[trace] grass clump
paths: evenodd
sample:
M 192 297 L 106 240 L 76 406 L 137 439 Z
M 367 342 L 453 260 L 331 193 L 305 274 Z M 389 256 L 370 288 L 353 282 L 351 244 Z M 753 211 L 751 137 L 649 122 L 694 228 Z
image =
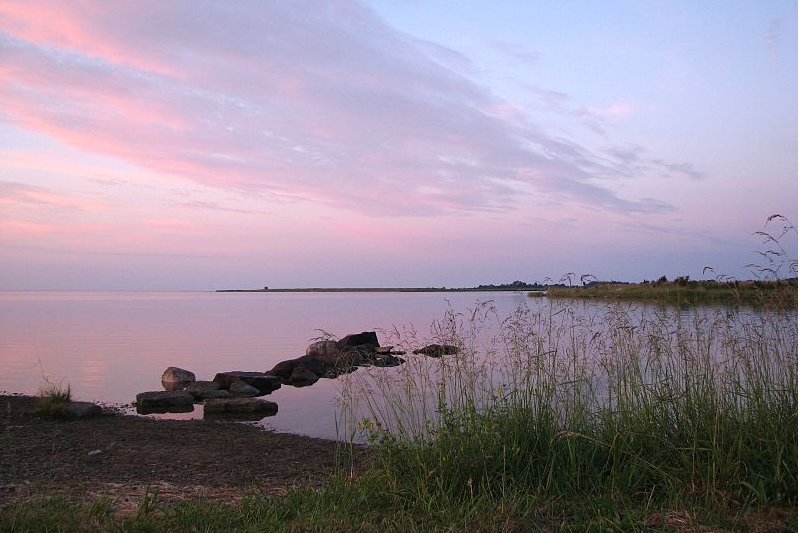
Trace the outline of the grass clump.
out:
M 59 417 L 64 415 L 65 407 L 71 400 L 71 388 L 69 384 L 65 385 L 47 382 L 45 386 L 40 389 L 37 399 L 35 413 L 41 416 Z

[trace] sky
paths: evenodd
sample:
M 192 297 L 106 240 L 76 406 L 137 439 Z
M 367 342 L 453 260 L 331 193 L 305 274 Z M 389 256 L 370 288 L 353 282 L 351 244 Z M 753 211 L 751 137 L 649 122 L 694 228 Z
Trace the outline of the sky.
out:
M 778 236 L 786 225 L 773 214 L 798 222 L 797 2 L 785 0 L 650 0 L 432 1 L 416 0 L 312 1 L 12 0 L 0 2 L 0 290 L 193 290 L 270 287 L 468 286 L 515 281 L 557 281 L 570 273 L 626 281 L 689 275 L 691 279 L 753 278 L 766 263 L 762 231 Z M 797 258 L 797 233 L 791 231 L 779 241 L 789 259 Z

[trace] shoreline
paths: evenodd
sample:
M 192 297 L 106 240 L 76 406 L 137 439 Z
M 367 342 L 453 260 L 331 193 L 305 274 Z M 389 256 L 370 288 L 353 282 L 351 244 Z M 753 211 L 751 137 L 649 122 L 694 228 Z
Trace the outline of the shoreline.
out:
M 424 288 L 405 287 L 385 288 L 323 288 L 313 287 L 311 288 L 291 288 L 269 289 L 217 289 L 213 292 L 222 293 L 305 293 L 311 292 L 326 293 L 370 292 L 387 293 L 401 293 L 405 292 L 416 293 L 422 292 L 435 293 L 466 292 L 543 292 L 543 290 L 531 287 L 521 288 Z
M 280 494 L 302 485 L 319 487 L 338 471 L 342 459 L 347 458 L 353 471 L 360 471 L 369 452 L 366 447 L 294 434 L 270 431 L 250 424 L 227 421 L 156 419 L 122 413 L 116 407 L 102 404 L 104 414 L 86 419 L 53 418 L 35 415 L 37 396 L 4 392 L 0 396 L 0 442 L 5 458 L 0 463 L 0 509 L 14 501 L 24 501 L 37 496 L 74 495 L 91 499 L 103 496 L 129 497 L 140 492 L 142 487 L 157 486 L 168 499 L 182 500 L 200 498 L 227 500 L 254 492 Z

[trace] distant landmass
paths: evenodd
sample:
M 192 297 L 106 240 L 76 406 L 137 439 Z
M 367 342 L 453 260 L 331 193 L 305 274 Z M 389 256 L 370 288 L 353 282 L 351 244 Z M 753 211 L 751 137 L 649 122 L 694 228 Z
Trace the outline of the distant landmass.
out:
M 443 287 L 372 287 L 368 288 L 358 287 L 325 288 L 319 287 L 295 288 L 272 288 L 266 287 L 255 289 L 219 289 L 215 292 L 268 292 L 272 293 L 289 292 L 478 292 L 501 291 L 541 291 L 547 289 L 544 285 L 537 283 L 531 283 L 520 281 L 515 281 L 511 283 L 481 285 L 474 287 L 451 288 Z

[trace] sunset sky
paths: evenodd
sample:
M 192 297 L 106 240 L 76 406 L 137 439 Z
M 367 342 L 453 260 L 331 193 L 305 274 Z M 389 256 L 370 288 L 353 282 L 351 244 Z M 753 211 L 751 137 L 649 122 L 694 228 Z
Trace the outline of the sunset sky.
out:
M 632 282 L 666 276 L 751 278 L 766 218 L 776 212 L 797 219 L 797 2 L 788 0 L 450 1 L 399 0 L 341 1 L 152 1 L 11 0 L 0 3 L 0 289 L 200 289 L 262 287 L 469 286 L 484 283 L 557 280 L 569 272 Z M 797 258 L 797 235 L 791 233 L 783 242 L 788 254 Z

